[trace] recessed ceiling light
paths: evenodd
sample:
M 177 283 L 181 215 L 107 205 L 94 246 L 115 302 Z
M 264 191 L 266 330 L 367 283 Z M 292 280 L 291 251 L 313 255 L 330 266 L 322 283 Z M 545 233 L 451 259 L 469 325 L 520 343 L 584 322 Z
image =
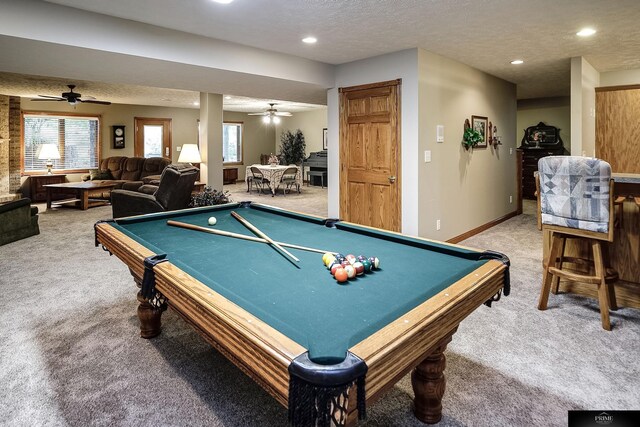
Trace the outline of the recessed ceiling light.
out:
M 228 4 L 232 2 L 234 0 L 213 0 L 214 2 L 222 4 Z
M 524 61 L 520 59 L 517 59 L 510 62 L 510 63 L 514 65 L 519 65 L 524 63 Z
M 312 36 L 309 36 L 302 39 L 303 42 L 309 44 L 313 44 L 317 42 L 317 38 L 316 38 Z
M 596 32 L 597 31 L 591 28 L 584 28 L 575 34 L 581 37 L 586 37 L 594 35 Z

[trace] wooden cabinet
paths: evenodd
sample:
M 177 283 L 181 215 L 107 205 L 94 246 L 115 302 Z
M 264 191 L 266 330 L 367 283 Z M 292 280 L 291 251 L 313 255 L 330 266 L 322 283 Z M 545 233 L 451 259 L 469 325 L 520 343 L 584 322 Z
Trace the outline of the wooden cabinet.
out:
M 26 186 L 23 185 L 23 195 L 30 198 L 34 202 L 46 202 L 46 189 L 42 186 L 49 184 L 58 184 L 66 182 L 66 174 L 53 174 L 51 175 L 35 175 L 29 176 L 26 182 L 25 181 Z M 57 198 L 64 198 L 66 195 L 61 195 Z
M 533 148 L 522 148 L 522 147 L 517 150 L 521 151 L 521 156 L 522 160 L 519 166 L 521 170 L 521 190 L 522 198 L 527 199 L 536 199 L 535 191 L 536 191 L 534 174 L 538 169 L 538 160 L 544 157 L 562 155 L 566 155 L 564 148 L 555 149 Z
M 223 169 L 223 184 L 234 184 L 238 179 L 238 168 L 227 168 Z

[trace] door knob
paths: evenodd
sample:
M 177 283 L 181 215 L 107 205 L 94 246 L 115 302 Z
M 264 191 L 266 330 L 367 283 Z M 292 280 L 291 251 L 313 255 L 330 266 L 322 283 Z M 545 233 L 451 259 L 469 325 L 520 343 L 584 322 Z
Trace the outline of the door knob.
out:
M 394 183 L 396 180 L 396 176 L 389 176 L 388 179 L 390 183 Z

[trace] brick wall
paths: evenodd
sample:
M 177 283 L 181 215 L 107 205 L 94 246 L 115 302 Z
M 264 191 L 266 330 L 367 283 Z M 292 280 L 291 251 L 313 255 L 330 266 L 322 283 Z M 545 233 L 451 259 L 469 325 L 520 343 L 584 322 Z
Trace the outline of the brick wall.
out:
M 9 152 L 10 144 L 9 140 L 10 136 L 9 129 L 9 96 L 0 95 L 0 195 L 9 193 L 10 188 L 9 183 L 10 170 L 9 163 Z
M 21 133 L 21 108 L 20 97 L 12 96 L 9 101 L 9 135 L 11 141 L 9 147 L 9 191 L 13 193 L 17 192 L 20 187 L 21 182 L 21 147 L 20 143 Z
M 5 195 L 9 193 L 15 193 L 20 187 L 20 137 L 21 129 L 20 98 L 0 95 L 0 141 L 0 178 L 0 195 Z

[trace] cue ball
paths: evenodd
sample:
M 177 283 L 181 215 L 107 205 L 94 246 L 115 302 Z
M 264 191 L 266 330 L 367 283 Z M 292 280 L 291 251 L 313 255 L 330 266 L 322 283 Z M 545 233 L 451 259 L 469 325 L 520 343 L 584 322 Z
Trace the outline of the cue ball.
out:
M 208 220 L 208 224 L 211 225 L 215 225 L 217 223 L 217 219 L 214 217 L 210 217 Z

